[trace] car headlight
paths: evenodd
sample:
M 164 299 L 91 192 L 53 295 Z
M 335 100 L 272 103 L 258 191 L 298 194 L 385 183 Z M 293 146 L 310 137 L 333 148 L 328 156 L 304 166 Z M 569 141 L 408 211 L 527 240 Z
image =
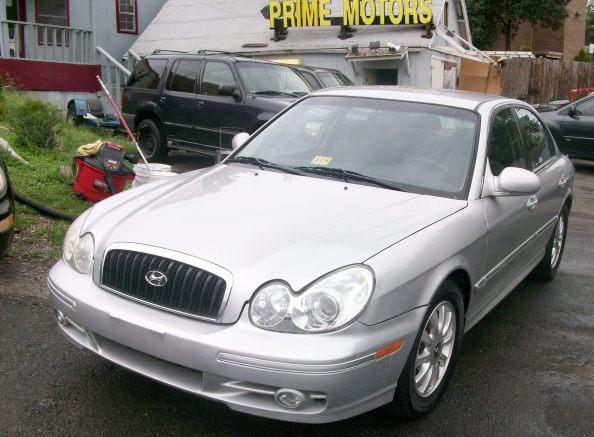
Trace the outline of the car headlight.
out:
M 91 208 L 79 216 L 72 224 L 68 230 L 65 237 L 63 247 L 63 256 L 66 262 L 78 272 L 84 274 L 88 273 L 92 264 L 94 257 L 94 240 L 92 235 L 88 233 L 80 235 L 83 225 L 91 210 Z
M 266 284 L 255 293 L 250 303 L 249 313 L 251 322 L 259 328 L 283 332 L 306 333 L 326 332 L 338 329 L 354 321 L 365 309 L 371 297 L 375 284 L 374 272 L 368 267 L 363 265 L 353 265 L 333 272 L 319 279 L 310 285 L 302 292 L 295 295 L 287 284 L 277 281 Z
M 6 174 L 3 168 L 3 167 L 0 166 L 0 198 L 1 198 L 6 194 L 8 187 L 7 175 Z

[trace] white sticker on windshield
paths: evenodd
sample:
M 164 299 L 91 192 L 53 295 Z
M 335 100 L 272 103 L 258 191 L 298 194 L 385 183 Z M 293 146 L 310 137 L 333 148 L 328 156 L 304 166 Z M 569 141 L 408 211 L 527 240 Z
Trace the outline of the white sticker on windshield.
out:
M 313 160 L 312 159 L 311 164 L 318 165 L 326 166 L 331 162 L 333 158 L 332 157 L 324 156 L 315 156 Z

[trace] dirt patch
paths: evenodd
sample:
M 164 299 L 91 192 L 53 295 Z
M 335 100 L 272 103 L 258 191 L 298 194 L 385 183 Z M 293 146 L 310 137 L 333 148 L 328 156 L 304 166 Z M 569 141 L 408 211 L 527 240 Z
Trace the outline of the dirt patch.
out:
M 0 263 L 0 295 L 9 294 L 30 295 L 45 298 L 49 297 L 45 283 L 49 268 L 59 259 L 59 248 L 53 244 L 39 237 L 36 233 L 36 229 L 33 227 L 16 233 L 9 252 Z

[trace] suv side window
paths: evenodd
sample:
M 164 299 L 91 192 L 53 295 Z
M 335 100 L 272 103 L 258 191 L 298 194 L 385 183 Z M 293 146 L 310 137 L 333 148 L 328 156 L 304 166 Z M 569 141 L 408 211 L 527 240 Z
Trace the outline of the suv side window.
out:
M 550 159 L 555 153 L 547 132 L 545 128 L 535 115 L 529 110 L 522 108 L 516 108 L 516 112 L 518 117 L 518 122 L 523 136 L 525 153 L 529 169 L 534 170 L 542 164 Z
M 590 99 L 583 101 L 576 105 L 575 106 L 575 114 L 579 116 L 594 116 L 594 98 L 590 98 Z
M 196 93 L 196 83 L 201 63 L 199 60 L 181 60 L 172 68 L 168 78 L 168 90 L 189 93 Z
M 518 128 L 513 110 L 509 107 L 501 110 L 493 117 L 489 139 L 489 150 L 488 157 L 491 170 L 494 176 L 498 176 L 504 168 L 511 167 L 526 168 L 526 164 L 522 148 L 522 139 Z
M 161 77 L 167 65 L 168 61 L 165 59 L 150 59 L 144 58 L 139 62 L 137 63 L 126 87 L 145 89 L 150 89 L 154 90 L 158 87 Z
M 224 85 L 234 86 L 236 85 L 234 77 L 230 67 L 226 63 L 210 61 L 206 63 L 202 79 L 201 90 L 202 94 L 215 96 L 219 95 L 219 86 Z

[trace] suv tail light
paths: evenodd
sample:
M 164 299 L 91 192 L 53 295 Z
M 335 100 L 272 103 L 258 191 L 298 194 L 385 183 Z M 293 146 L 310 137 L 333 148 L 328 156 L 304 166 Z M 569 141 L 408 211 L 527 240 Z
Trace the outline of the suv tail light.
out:
M 123 109 L 125 105 L 126 101 L 126 98 L 125 91 L 122 91 L 121 94 L 121 109 Z

